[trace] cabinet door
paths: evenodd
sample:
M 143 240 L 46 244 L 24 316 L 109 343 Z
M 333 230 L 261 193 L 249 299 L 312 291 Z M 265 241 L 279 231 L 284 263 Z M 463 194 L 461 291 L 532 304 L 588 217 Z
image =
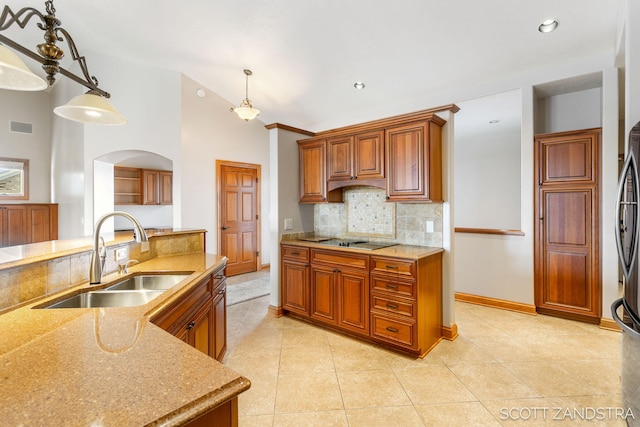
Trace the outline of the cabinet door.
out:
M 322 322 L 333 324 L 337 324 L 336 309 L 336 290 L 335 282 L 338 269 L 327 267 L 320 267 L 311 265 L 311 317 Z
M 227 348 L 226 319 L 226 283 L 219 287 L 213 301 L 214 334 L 213 345 L 213 352 L 212 357 L 221 362 L 224 357 Z
M 328 181 L 334 181 L 350 180 L 354 179 L 354 174 L 352 166 L 353 162 L 353 154 L 352 150 L 353 146 L 353 137 L 348 136 L 346 137 L 340 137 L 329 139 L 327 141 L 328 159 L 328 163 L 327 167 L 328 171 Z
M 288 261 L 282 261 L 282 288 L 283 308 L 304 315 L 309 315 L 309 269 L 308 264 Z
M 50 231 L 51 224 L 50 213 L 50 207 L 47 205 L 33 205 L 27 207 L 27 230 L 26 243 L 33 243 L 51 240 Z
M 325 140 L 299 144 L 299 150 L 300 180 L 299 184 L 300 192 L 300 202 L 316 203 L 326 201 L 326 149 Z
M 143 170 L 143 205 L 155 205 L 159 204 L 159 174 L 157 171 L 153 171 Z
M 20 205 L 10 206 L 12 205 L 5 205 L 2 212 L 3 218 L 3 237 L 2 242 L 3 246 L 8 246 L 21 245 L 27 243 L 27 211 L 26 206 Z
M 172 205 L 172 193 L 173 189 L 172 186 L 172 182 L 173 172 L 159 172 L 159 177 L 158 181 L 159 187 L 159 203 L 162 205 Z
M 354 136 L 354 172 L 353 172 L 355 179 L 380 179 L 384 178 L 384 131 L 378 131 L 370 133 L 358 135 Z
M 201 307 L 187 326 L 187 330 L 189 331 L 189 344 L 204 353 L 214 358 L 214 310 L 212 300 L 209 300 Z
M 392 201 L 442 201 L 442 164 L 441 141 L 441 127 L 430 122 L 422 122 L 393 128 L 386 129 L 387 178 L 387 189 L 388 199 Z
M 369 276 L 368 272 L 354 271 L 345 269 L 341 269 L 338 275 L 337 290 L 338 295 L 337 297 L 338 325 L 343 328 L 367 335 L 369 334 Z

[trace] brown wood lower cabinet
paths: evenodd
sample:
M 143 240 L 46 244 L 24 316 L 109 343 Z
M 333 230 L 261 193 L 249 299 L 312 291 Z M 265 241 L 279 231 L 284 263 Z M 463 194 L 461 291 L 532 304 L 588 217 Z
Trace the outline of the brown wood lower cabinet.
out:
M 197 284 L 178 301 L 177 301 L 155 317 L 152 322 L 199 350 L 221 362 L 226 350 L 226 278 L 223 274 L 224 265 Z
M 58 239 L 58 204 L 4 204 L 0 206 L 0 247 L 28 244 Z
M 285 312 L 325 326 L 363 338 L 391 348 L 422 357 L 442 339 L 442 254 L 438 253 L 417 259 L 385 257 L 283 244 L 281 248 L 282 256 L 282 282 L 283 308 Z

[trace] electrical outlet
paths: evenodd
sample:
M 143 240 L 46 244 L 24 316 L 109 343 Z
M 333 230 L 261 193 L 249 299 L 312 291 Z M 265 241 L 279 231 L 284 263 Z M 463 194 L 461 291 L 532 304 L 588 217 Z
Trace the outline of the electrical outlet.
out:
M 292 230 L 293 228 L 293 220 L 291 219 L 284 219 L 284 229 L 287 230 Z
M 434 231 L 434 221 L 432 220 L 427 220 L 426 223 L 426 232 L 429 233 L 433 233 Z
M 118 248 L 120 249 L 115 249 L 114 252 L 115 261 L 119 261 L 126 258 L 127 256 L 127 248 Z

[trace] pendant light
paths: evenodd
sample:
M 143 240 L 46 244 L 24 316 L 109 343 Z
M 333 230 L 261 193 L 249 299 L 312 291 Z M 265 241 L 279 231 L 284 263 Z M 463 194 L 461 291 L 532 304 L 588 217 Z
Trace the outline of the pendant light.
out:
M 36 21 L 36 26 L 44 32 L 44 43 L 38 44 L 35 50 L 30 50 L 4 35 L 0 34 L 0 88 L 5 89 L 26 91 L 43 90 L 54 83 L 59 74 L 86 87 L 89 91 L 54 109 L 54 113 L 62 117 L 84 123 L 111 125 L 121 125 L 126 123 L 127 119 L 117 111 L 106 99 L 110 97 L 109 93 L 99 88 L 97 78 L 89 73 L 85 58 L 80 54 L 74 41 L 68 31 L 61 26 L 61 22 L 56 16 L 53 0 L 46 0 L 44 13 L 32 7 L 25 7 L 15 12 L 6 4 L 0 14 L 0 33 L 16 24 L 23 30 L 31 20 Z M 60 61 L 65 54 L 57 42 L 67 42 L 72 59 L 79 65 L 82 75 L 77 75 L 61 66 Z M 27 66 L 13 51 L 18 52 L 41 64 L 46 74 L 46 81 L 33 73 Z
M 252 71 L 248 69 L 243 69 L 244 73 L 246 76 L 245 95 L 245 99 L 241 103 L 239 107 L 231 108 L 231 111 L 235 112 L 240 118 L 246 121 L 251 120 L 255 118 L 260 114 L 260 110 L 253 107 L 248 97 L 248 77 L 252 75 Z
M 87 93 L 74 97 L 66 105 L 55 107 L 54 113 L 59 116 L 67 119 L 83 123 L 107 125 L 122 125 L 127 123 L 126 117 L 121 114 L 104 98 L 92 90 Z
M 24 91 L 37 91 L 46 89 L 48 85 L 45 80 L 34 74 L 20 58 L 13 52 L 4 46 L 0 44 L 0 88 L 4 89 Z

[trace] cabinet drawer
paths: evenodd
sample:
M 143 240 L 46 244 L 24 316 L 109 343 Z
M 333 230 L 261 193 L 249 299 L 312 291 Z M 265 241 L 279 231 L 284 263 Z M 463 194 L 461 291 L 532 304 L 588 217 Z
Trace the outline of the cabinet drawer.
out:
M 396 296 L 408 297 L 409 298 L 416 299 L 416 283 L 409 280 L 398 280 L 390 278 L 386 276 L 382 276 L 371 274 L 371 290 L 374 291 L 384 292 Z
M 371 315 L 371 335 L 372 337 L 392 343 L 401 345 L 406 347 L 415 348 L 417 342 L 416 337 L 416 323 L 408 321 L 403 321 L 399 319 L 394 319 L 373 313 Z
M 160 313 L 152 322 L 168 332 L 173 333 L 182 326 L 184 319 L 192 316 L 202 305 L 205 302 L 212 297 L 213 291 L 213 283 L 212 276 L 209 276 L 200 282 L 176 301 Z
M 403 301 L 399 299 L 388 298 L 382 295 L 373 293 L 371 296 L 371 309 L 384 312 L 392 313 L 396 315 L 405 316 L 415 320 L 416 316 L 416 304 L 409 301 Z
M 391 274 L 398 276 L 409 277 L 416 278 L 415 265 L 415 261 L 411 260 L 398 259 L 394 258 L 371 257 L 372 269 L 371 271 L 376 273 Z
M 361 255 L 345 253 L 337 251 L 327 251 L 312 249 L 311 252 L 311 263 L 320 263 L 340 267 L 348 267 L 369 270 L 369 255 Z
M 294 260 L 301 262 L 309 262 L 309 249 L 307 248 L 296 246 L 289 246 L 281 245 L 281 255 L 282 259 Z
M 212 273 L 213 280 L 213 284 L 212 289 L 216 289 L 226 280 L 226 276 L 224 274 L 224 269 L 222 268 L 218 270 L 217 270 Z

